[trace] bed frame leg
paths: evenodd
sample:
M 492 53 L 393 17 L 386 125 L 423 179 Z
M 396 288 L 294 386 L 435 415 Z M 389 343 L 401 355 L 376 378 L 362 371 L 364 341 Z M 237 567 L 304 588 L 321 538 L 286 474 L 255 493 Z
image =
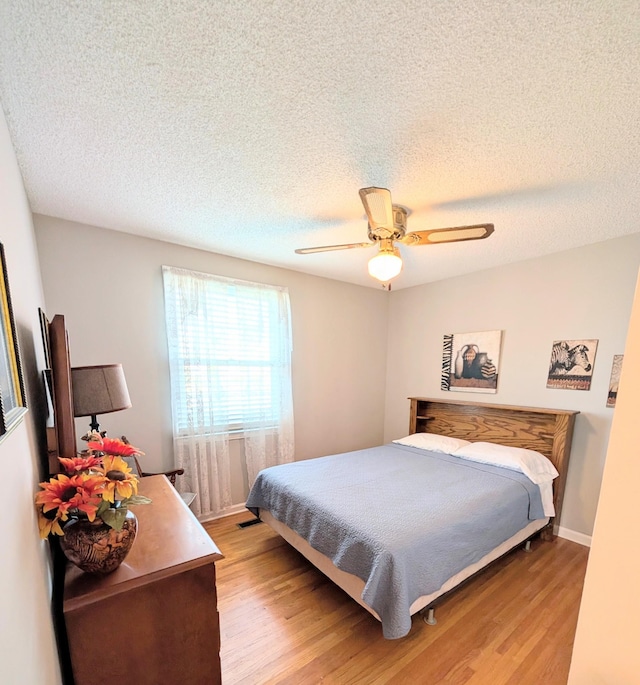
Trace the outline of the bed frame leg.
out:
M 531 552 L 531 540 L 527 540 L 525 544 L 524 551 L 527 552 Z
M 435 617 L 435 609 L 433 608 L 429 608 L 427 614 L 423 614 L 423 619 L 426 624 L 431 625 L 435 625 L 437 624 L 437 620 Z

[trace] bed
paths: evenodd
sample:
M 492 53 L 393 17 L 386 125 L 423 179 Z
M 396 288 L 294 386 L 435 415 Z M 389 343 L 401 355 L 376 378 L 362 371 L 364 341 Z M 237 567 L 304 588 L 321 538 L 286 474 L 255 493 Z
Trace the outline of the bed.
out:
M 515 547 L 538 535 L 552 539 L 561 508 L 576 412 L 412 397 L 408 438 L 369 449 L 272 467 L 260 472 L 247 499 L 247 507 L 380 621 L 385 639 L 405 637 L 411 627 L 411 616 L 422 610 L 428 623 L 435 623 L 433 611 L 437 600 Z

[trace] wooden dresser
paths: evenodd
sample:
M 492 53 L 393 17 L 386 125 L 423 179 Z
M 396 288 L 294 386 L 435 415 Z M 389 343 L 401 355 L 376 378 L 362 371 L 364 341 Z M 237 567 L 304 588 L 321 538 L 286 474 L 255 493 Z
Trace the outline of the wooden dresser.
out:
M 106 576 L 88 575 L 68 563 L 65 580 L 63 609 L 75 685 L 86 685 L 105 682 L 121 685 L 154 685 L 219 684 L 221 680 L 219 651 L 220 643 L 215 580 L 215 561 L 224 557 L 164 475 L 141 478 L 139 491 L 153 500 L 152 504 L 133 507 L 138 520 L 138 534 L 129 555 L 116 571 Z

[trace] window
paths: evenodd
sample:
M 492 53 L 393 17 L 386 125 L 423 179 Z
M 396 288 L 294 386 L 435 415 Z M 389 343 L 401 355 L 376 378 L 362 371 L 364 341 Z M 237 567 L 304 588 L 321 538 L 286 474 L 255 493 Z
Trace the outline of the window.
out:
M 174 435 L 188 434 L 237 433 L 259 428 L 277 427 L 280 423 L 284 394 L 290 397 L 291 379 L 290 375 L 291 339 L 288 289 L 231 279 L 164 266 L 163 270 L 172 384 Z

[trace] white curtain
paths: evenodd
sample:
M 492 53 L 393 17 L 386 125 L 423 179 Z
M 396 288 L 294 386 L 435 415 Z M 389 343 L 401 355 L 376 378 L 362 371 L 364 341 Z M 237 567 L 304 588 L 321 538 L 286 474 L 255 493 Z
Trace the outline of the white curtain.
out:
M 272 352 L 271 405 L 263 404 L 258 407 L 256 426 L 244 431 L 244 451 L 249 487 L 252 486 L 259 471 L 267 467 L 293 461 L 294 455 L 294 441 L 293 408 L 291 376 L 291 355 L 292 351 L 289 296 L 287 289 L 281 288 L 268 300 L 271 311 L 270 320 L 279 323 L 272 329 L 270 347 Z M 247 384 L 244 395 L 249 396 L 252 390 Z M 275 416 L 277 423 L 273 421 Z
M 163 265 L 166 321 L 170 368 L 174 445 L 176 466 L 185 469 L 185 475 L 178 480 L 180 489 L 198 494 L 193 507 L 200 518 L 216 516 L 232 505 L 229 438 L 240 438 L 250 487 L 261 468 L 292 461 L 294 444 L 291 381 L 291 331 L 288 289 L 225 278 Z

